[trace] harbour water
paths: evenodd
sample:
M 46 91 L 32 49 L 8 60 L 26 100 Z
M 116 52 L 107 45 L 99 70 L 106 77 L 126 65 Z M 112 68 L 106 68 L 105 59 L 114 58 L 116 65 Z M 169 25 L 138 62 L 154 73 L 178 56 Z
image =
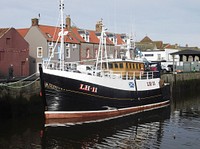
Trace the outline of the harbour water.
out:
M 41 149 L 39 148 L 47 149 L 91 149 L 95 148 L 106 149 L 147 149 L 151 148 L 160 149 L 178 149 L 176 148 L 186 149 L 190 148 L 194 149 L 198 149 L 200 145 L 200 95 L 191 95 L 189 96 L 185 95 L 173 98 L 170 106 L 162 109 L 141 113 L 135 115 L 108 121 L 89 124 L 80 124 L 76 125 L 70 124 L 65 126 L 49 127 L 44 127 L 44 121 L 43 117 L 39 116 L 23 119 L 25 118 L 17 119 L 1 120 L 0 127 L 0 149 Z

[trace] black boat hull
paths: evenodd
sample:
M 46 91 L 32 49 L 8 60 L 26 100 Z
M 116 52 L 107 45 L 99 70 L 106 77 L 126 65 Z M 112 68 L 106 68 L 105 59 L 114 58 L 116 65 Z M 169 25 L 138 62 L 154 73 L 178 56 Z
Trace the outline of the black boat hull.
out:
M 135 91 L 115 89 L 100 85 L 94 84 L 89 82 L 63 77 L 58 76 L 44 73 L 43 75 L 44 82 L 45 98 L 45 102 L 47 107 L 45 112 L 46 124 L 50 125 L 60 123 L 77 123 L 102 121 L 116 118 L 125 116 L 144 111 L 147 111 L 164 107 L 170 105 L 169 89 L 169 85 L 164 85 L 160 88 L 149 90 L 144 90 L 140 91 L 136 90 Z

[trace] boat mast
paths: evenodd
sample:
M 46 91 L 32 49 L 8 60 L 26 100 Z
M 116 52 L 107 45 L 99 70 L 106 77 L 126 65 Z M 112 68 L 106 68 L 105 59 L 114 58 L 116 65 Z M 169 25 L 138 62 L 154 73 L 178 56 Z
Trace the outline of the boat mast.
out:
M 135 44 L 133 40 L 132 36 L 129 36 L 127 42 L 127 50 L 125 55 L 127 59 L 131 59 L 130 52 L 131 49 L 132 51 L 135 47 Z M 133 47 L 132 45 L 133 43 Z
M 106 42 L 106 35 L 105 30 L 106 30 L 104 25 L 102 25 L 102 30 L 100 38 L 98 52 L 96 60 L 96 64 L 95 68 L 96 72 L 95 70 L 96 74 L 98 69 L 98 64 L 100 63 L 99 69 L 100 71 L 102 70 L 103 56 L 103 50 L 104 52 L 104 53 L 106 61 L 107 68 L 108 70 L 108 62 L 107 57 Z
M 59 4 L 60 12 L 60 16 L 61 22 L 60 27 L 61 25 L 61 30 L 59 34 L 60 34 L 61 38 L 60 39 L 60 70 L 64 71 L 64 0 L 60 0 L 60 6 Z

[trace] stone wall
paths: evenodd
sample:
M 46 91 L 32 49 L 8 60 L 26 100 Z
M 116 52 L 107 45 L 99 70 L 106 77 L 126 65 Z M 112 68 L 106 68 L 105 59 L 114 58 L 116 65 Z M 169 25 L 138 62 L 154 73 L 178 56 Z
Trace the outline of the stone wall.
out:
M 161 78 L 167 83 L 173 84 L 181 81 L 195 80 L 199 80 L 200 78 L 200 72 L 188 72 L 190 73 L 185 73 L 169 74 L 165 74 L 161 75 Z

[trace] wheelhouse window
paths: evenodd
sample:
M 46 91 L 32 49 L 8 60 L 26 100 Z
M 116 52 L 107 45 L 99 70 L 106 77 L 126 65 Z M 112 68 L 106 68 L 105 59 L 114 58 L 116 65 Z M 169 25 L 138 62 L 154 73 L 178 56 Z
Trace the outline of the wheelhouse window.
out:
M 130 62 L 129 64 L 129 68 L 132 69 L 132 66 Z
M 123 63 L 121 63 L 119 64 L 120 68 L 123 68 Z
M 118 63 L 116 63 L 114 64 L 115 68 L 119 68 Z
M 128 70 L 128 63 L 126 63 L 126 67 Z
M 43 48 L 41 47 L 37 47 L 37 58 L 42 58 L 43 56 Z
M 138 65 L 139 64 L 135 63 L 135 68 L 138 69 Z
M 143 70 L 144 70 L 144 64 L 140 64 L 140 69 Z
M 105 63 L 104 62 L 102 67 L 105 69 L 107 69 L 107 64 Z
M 132 68 L 135 69 L 135 66 L 133 62 L 132 64 Z
M 109 70 L 111 68 L 113 68 L 113 64 L 112 63 L 108 63 Z

